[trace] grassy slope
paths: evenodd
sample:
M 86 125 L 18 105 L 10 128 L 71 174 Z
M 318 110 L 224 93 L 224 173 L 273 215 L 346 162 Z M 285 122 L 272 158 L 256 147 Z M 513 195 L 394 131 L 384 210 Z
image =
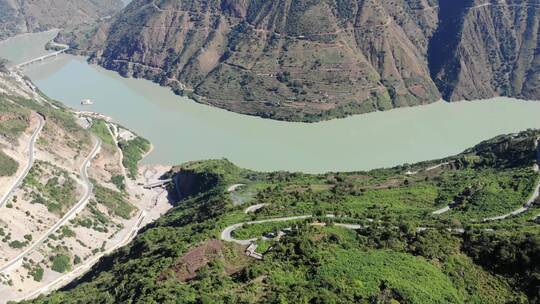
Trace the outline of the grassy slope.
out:
M 107 126 L 105 121 L 101 120 L 95 120 L 90 128 L 90 131 L 94 133 L 97 137 L 101 139 L 103 144 L 114 146 L 115 144 L 114 140 Z
M 32 203 L 44 204 L 50 212 L 52 212 L 58 215 L 63 215 L 71 206 L 77 202 L 77 188 L 75 180 L 69 176 L 68 172 L 49 163 L 37 160 L 26 177 L 23 182 L 24 187 L 34 188 L 36 192 L 32 194 Z
M 9 101 L 3 97 L 0 97 L 0 115 L 3 119 L 0 119 L 0 135 L 10 140 L 16 140 L 29 125 L 30 111 L 16 104 Z
M 17 162 L 0 150 L 0 177 L 3 176 L 10 176 L 16 173 L 19 165 Z
M 110 213 L 128 220 L 133 214 L 135 207 L 129 203 L 121 192 L 114 191 L 104 187 L 94 182 L 94 193 L 97 201 L 107 207 Z
M 536 155 L 531 144 L 539 133 L 529 132 L 519 136 L 494 139 L 449 160 L 453 165 L 411 176 L 403 175 L 406 170 L 433 165 L 428 163 L 367 172 L 337 173 L 314 175 L 281 172 L 261 173 L 239 169 L 225 161 L 194 162 L 181 166 L 183 174 L 208 187 L 192 193 L 170 212 L 146 229 L 129 245 L 103 260 L 79 281 L 62 291 L 37 299 L 33 303 L 329 303 L 364 303 L 397 301 L 404 303 L 497 303 L 508 301 L 535 301 L 539 286 L 534 278 L 540 274 L 535 258 L 540 249 L 540 231 L 535 223 L 530 221 L 530 213 L 499 223 L 478 223 L 478 217 L 519 207 L 530 193 L 537 175 L 530 169 Z M 365 222 L 365 217 L 370 216 L 377 220 L 368 228 L 357 232 L 333 226 L 322 227 L 300 224 L 287 236 L 278 242 L 263 245 L 272 248 L 263 261 L 253 262 L 241 271 L 230 275 L 219 260 L 215 260 L 198 270 L 196 278 L 188 282 L 179 281 L 176 275 L 181 257 L 190 249 L 208 239 L 217 238 L 224 226 L 253 219 L 314 213 L 319 214 L 333 213 L 349 222 Z M 243 214 L 243 206 L 234 206 L 225 186 L 237 182 L 248 184 L 241 191 L 251 195 L 250 203 L 270 203 L 254 215 Z M 430 212 L 459 196 L 463 200 L 459 207 L 442 217 L 432 216 Z M 446 228 L 464 225 L 466 234 L 452 234 Z M 238 233 L 261 234 L 266 229 L 254 227 Z M 425 231 L 417 231 L 415 227 L 432 227 Z
M 148 141 L 140 137 L 135 137 L 137 138 L 127 141 L 122 141 L 118 143 L 123 152 L 123 164 L 127 170 L 129 178 L 134 178 L 137 174 L 138 166 L 138 162 L 143 158 L 144 154 L 149 151 L 151 146 Z

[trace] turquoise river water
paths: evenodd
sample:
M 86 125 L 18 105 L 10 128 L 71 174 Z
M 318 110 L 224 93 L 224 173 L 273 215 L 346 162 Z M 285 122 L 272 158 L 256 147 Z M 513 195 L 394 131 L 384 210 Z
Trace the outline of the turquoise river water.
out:
M 283 170 L 312 172 L 364 170 L 444 157 L 458 153 L 482 140 L 501 134 L 514 132 L 531 128 L 540 128 L 540 102 L 515 100 L 506 98 L 495 98 L 484 101 L 449 103 L 439 102 L 430 105 L 373 113 L 313 124 L 280 122 L 242 115 L 195 103 L 187 98 L 174 95 L 170 90 L 145 80 L 123 78 L 116 73 L 85 62 L 84 58 L 66 55 L 26 68 L 24 72 L 43 92 L 73 108 L 99 112 L 112 117 L 118 122 L 150 140 L 156 149 L 143 161 L 147 163 L 178 164 L 186 161 L 213 158 L 227 158 L 240 166 L 260 170 Z M 43 44 L 54 36 L 55 31 L 16 37 L 0 43 L 0 55 L 17 63 L 44 53 Z M 90 106 L 80 106 L 80 99 L 91 98 L 95 103 Z

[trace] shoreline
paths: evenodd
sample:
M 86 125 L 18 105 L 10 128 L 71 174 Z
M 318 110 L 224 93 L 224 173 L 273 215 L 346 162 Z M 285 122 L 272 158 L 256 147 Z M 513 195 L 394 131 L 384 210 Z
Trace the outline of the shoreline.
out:
M 36 32 L 28 32 L 20 33 L 2 40 L 0 40 L 0 45 L 14 39 L 18 38 L 35 34 L 42 34 L 51 32 L 56 31 L 60 31 L 63 29 L 58 28 L 55 28 L 44 31 Z
M 25 73 L 43 92 L 57 100 L 61 100 L 67 107 L 104 113 L 152 143 L 153 148 L 139 163 L 173 165 L 193 160 L 227 158 L 242 167 L 266 172 L 282 170 L 311 173 L 343 171 L 364 171 L 379 168 L 393 167 L 402 164 L 447 157 L 458 153 L 483 140 L 502 134 L 512 133 L 531 128 L 540 128 L 540 122 L 533 114 L 540 112 L 540 102 L 498 98 L 476 102 L 461 102 L 449 103 L 440 101 L 423 106 L 401 108 L 315 123 L 294 123 L 267 119 L 240 114 L 198 103 L 186 98 L 175 95 L 171 91 L 147 80 L 121 77 L 117 72 L 108 70 L 96 65 L 89 65 L 81 56 L 72 57 L 61 55 L 60 59 L 26 69 Z M 96 101 L 95 105 L 84 109 L 78 105 L 80 98 L 91 98 Z M 72 77 L 75 73 L 81 77 Z

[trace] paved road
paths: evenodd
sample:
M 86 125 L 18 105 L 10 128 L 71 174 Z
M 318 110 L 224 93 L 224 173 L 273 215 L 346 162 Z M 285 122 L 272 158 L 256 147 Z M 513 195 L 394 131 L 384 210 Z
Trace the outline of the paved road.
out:
M 426 172 L 434 170 L 446 165 L 450 164 L 450 162 L 446 162 L 439 164 L 426 168 L 424 171 L 426 171 Z
M 145 211 L 141 211 L 137 221 L 130 231 L 123 240 L 116 244 L 112 247 L 88 260 L 84 263 L 80 265 L 71 272 L 61 276 L 55 280 L 44 286 L 16 300 L 19 301 L 32 299 L 42 294 L 47 294 L 64 286 L 73 280 L 87 271 L 101 259 L 102 257 L 111 253 L 117 249 L 129 243 L 133 239 L 137 232 L 141 227 L 141 225 L 146 216 Z
M 246 184 L 235 184 L 230 186 L 229 186 L 227 190 L 227 192 L 233 192 L 237 190 L 239 188 L 245 185 Z
M 308 219 L 314 217 L 311 215 L 305 215 L 303 216 L 296 216 L 276 218 L 244 222 L 231 225 L 227 227 L 222 231 L 221 235 L 221 239 L 228 242 L 233 242 L 242 245 L 248 245 L 257 240 L 259 238 L 255 238 L 246 240 L 239 240 L 232 237 L 232 232 L 237 229 L 245 225 L 258 224 L 273 222 L 280 222 L 298 220 Z M 336 226 L 354 230 L 364 228 L 366 227 L 361 225 L 356 224 L 338 223 L 333 223 L 334 226 Z M 332 219 L 336 218 L 334 214 L 329 214 L 324 217 Z M 246 211 L 252 207 L 256 207 L 262 204 L 258 204 L 247 208 Z M 372 221 L 370 218 L 368 221 Z
M 43 128 L 45 123 L 45 119 L 40 115 L 36 114 L 39 119 L 39 125 L 33 133 L 29 142 L 27 150 L 28 154 L 28 161 L 25 169 L 21 175 L 20 175 L 12 186 L 4 195 L 0 200 L 0 209 L 7 202 L 15 190 L 20 186 L 24 179 L 28 174 L 32 167 L 34 162 L 34 153 L 35 143 L 40 133 Z
M 243 227 L 245 225 L 266 223 L 273 222 L 280 222 L 313 218 L 310 214 L 305 216 L 299 216 L 276 218 L 261 220 L 244 222 L 231 225 L 225 228 L 221 233 L 221 239 L 228 242 L 233 242 L 242 245 L 247 246 L 258 240 L 260 238 L 255 238 L 243 240 L 239 240 L 232 237 L 232 232 L 239 228 Z M 358 224 L 338 223 L 333 223 L 334 226 L 340 227 L 353 230 L 364 229 L 368 227 L 368 226 Z M 447 228 L 448 231 L 455 233 L 463 234 L 465 230 L 461 228 Z M 418 227 L 416 231 L 421 232 L 428 230 L 433 228 L 425 227 Z M 327 224 L 325 223 L 313 223 L 310 225 L 324 226 Z M 335 215 L 329 214 L 324 217 L 328 218 L 335 219 Z M 373 219 L 366 219 L 370 222 L 373 222 Z M 492 229 L 483 229 L 486 231 L 492 231 Z
M 244 213 L 251 213 L 256 211 L 262 208 L 267 205 L 266 203 L 263 203 L 259 204 L 253 205 L 249 207 L 244 210 Z
M 449 211 L 450 211 L 450 206 L 446 206 L 446 207 L 440 209 L 432 212 L 433 215 L 440 215 Z
M 540 195 L 540 182 L 536 187 L 533 193 L 527 202 L 520 208 L 509 213 L 502 215 L 493 217 L 485 218 L 483 220 L 484 222 L 502 220 L 508 218 L 512 216 L 518 215 L 527 211 L 532 207 L 535 201 Z
M 241 223 L 234 224 L 227 227 L 222 231 L 221 235 L 221 239 L 228 242 L 233 242 L 242 245 L 248 245 L 253 242 L 257 240 L 257 238 L 246 240 L 238 240 L 232 237 L 232 232 L 237 229 L 245 225 L 258 224 L 273 222 L 281 222 L 295 220 L 299 220 L 311 218 L 313 217 L 310 214 L 305 216 L 297 216 L 277 218 L 245 222 Z
M 446 165 L 450 164 L 450 162 L 446 162 L 439 164 L 428 167 L 420 171 L 428 172 L 439 168 Z M 415 175 L 419 173 L 419 171 L 409 171 L 405 172 L 405 175 Z
M 80 175 L 82 180 L 85 185 L 85 192 L 82 198 L 56 223 L 44 234 L 16 257 L 0 267 L 0 274 L 10 270 L 10 268 L 16 265 L 37 248 L 44 241 L 51 235 L 56 232 L 59 228 L 65 224 L 76 214 L 85 207 L 93 191 L 93 186 L 88 177 L 87 171 L 91 161 L 98 153 L 101 147 L 101 140 L 95 138 L 95 145 L 91 153 L 83 163 L 80 169 Z
M 527 211 L 531 208 L 535 201 L 540 195 L 540 182 L 536 187 L 533 193 L 527 202 L 520 208 L 506 214 L 501 215 L 492 217 L 484 218 L 483 220 L 484 222 L 502 220 L 506 219 L 512 216 L 518 215 Z M 450 205 L 435 211 L 431 213 L 434 215 L 440 215 L 447 212 L 451 210 L 451 206 L 454 202 Z

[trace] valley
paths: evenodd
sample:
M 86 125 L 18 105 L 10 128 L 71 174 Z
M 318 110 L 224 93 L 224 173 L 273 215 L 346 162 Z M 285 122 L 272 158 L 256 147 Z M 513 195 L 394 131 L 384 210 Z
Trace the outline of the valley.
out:
M 482 140 L 499 134 L 516 132 L 530 128 L 540 128 L 536 113 L 540 112 L 540 104 L 533 101 L 521 101 L 503 98 L 467 103 L 450 103 L 438 102 L 430 105 L 373 113 L 314 124 L 280 122 L 237 114 L 196 103 L 187 98 L 174 95 L 167 89 L 140 79 L 125 79 L 114 73 L 93 65 L 86 64 L 83 58 L 63 55 L 55 59 L 27 67 L 24 72 L 43 92 L 73 108 L 83 111 L 89 110 L 102 113 L 113 118 L 122 125 L 128 126 L 153 144 L 155 149 L 143 160 L 143 164 L 160 164 L 173 165 L 187 161 L 225 157 L 243 167 L 265 171 L 284 170 L 317 173 L 328 171 L 366 170 L 443 157 L 458 153 Z M 36 49 L 43 48 L 38 44 L 20 44 L 14 38 L 12 51 L 23 46 Z M 80 101 L 88 97 L 96 102 L 90 106 L 81 106 Z
M 236 0 L 204 1 L 142 0 L 0 1 L 0 40 L 0 64 L 0 304 L 113 304 L 120 303 L 231 304 L 310 304 L 539 303 L 540 299 L 540 133 L 537 57 L 540 5 L 536 0 L 374 0 L 274 1 Z

